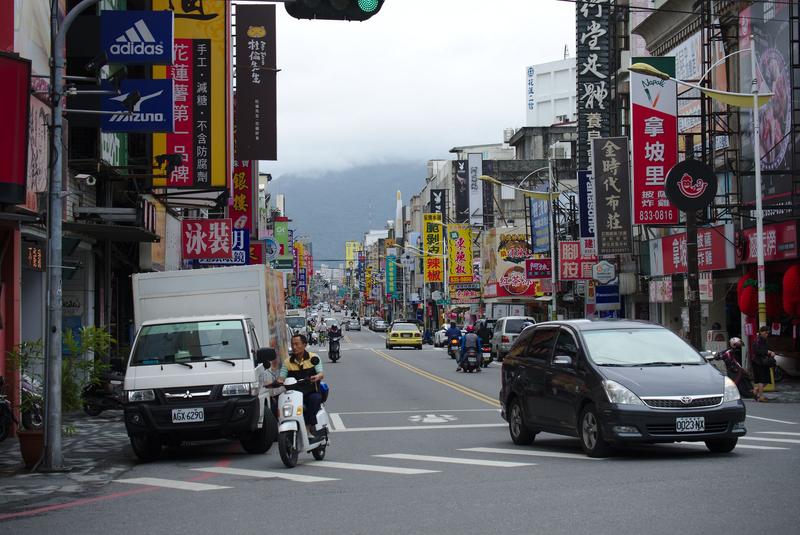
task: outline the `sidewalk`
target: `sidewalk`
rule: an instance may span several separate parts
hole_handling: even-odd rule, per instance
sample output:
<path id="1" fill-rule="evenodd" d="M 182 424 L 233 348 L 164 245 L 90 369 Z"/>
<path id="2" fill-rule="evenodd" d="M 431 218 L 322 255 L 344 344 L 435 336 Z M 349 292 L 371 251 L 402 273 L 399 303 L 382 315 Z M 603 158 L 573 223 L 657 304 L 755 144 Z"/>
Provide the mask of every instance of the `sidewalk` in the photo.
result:
<path id="1" fill-rule="evenodd" d="M 108 411 L 96 417 L 90 417 L 80 414 L 64 417 L 64 427 L 73 431 L 63 438 L 64 465 L 70 470 L 62 473 L 48 473 L 30 472 L 23 466 L 17 438 L 9 438 L 0 444 L 0 513 L 34 499 L 87 492 L 101 487 L 131 468 L 135 462 L 129 448 L 129 443 L 120 411 Z"/>
<path id="2" fill-rule="evenodd" d="M 764 396 L 771 402 L 784 403 L 800 403 L 800 378 L 785 376 L 784 380 L 776 385 L 774 392 L 765 392 Z"/>

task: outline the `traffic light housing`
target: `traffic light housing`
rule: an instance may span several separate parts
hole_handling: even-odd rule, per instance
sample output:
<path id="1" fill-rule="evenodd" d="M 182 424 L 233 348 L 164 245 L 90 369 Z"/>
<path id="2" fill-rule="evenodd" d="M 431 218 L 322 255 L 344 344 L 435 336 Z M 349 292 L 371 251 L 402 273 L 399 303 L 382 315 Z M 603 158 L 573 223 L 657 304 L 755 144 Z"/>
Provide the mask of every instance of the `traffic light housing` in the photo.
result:
<path id="1" fill-rule="evenodd" d="M 295 0 L 284 4 L 287 12 L 290 16 L 300 19 L 344 20 L 351 21 L 365 21 L 377 13 L 382 7 L 384 0 Z"/>

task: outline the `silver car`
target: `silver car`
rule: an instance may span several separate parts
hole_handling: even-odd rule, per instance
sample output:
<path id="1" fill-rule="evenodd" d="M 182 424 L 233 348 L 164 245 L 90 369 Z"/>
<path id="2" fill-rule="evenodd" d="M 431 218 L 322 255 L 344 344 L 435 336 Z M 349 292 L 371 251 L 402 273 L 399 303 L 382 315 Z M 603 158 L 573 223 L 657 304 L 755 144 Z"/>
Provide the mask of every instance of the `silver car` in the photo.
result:
<path id="1" fill-rule="evenodd" d="M 347 331 L 361 331 L 361 324 L 358 319 L 350 319 L 349 321 L 345 322 L 345 327 Z"/>
<path id="2" fill-rule="evenodd" d="M 535 318 L 524 316 L 509 316 L 498 319 L 494 327 L 494 332 L 491 341 L 491 351 L 493 360 L 500 362 L 508 352 L 514 342 L 525 326 L 536 323 Z"/>

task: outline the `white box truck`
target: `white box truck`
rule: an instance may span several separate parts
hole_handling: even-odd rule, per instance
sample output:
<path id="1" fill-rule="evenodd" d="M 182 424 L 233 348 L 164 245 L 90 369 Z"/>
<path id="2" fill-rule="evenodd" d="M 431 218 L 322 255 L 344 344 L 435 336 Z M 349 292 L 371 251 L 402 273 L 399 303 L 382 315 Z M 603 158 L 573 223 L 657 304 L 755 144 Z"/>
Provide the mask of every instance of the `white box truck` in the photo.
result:
<path id="1" fill-rule="evenodd" d="M 163 445 L 179 446 L 181 442 L 225 438 L 238 439 L 248 453 L 265 453 L 277 437 L 277 426 L 264 385 L 264 371 L 272 358 L 286 358 L 288 351 L 282 276 L 262 265 L 136 274 L 132 276 L 136 333 L 124 380 L 125 398 L 124 419 L 134 453 L 142 460 L 158 459 Z"/>

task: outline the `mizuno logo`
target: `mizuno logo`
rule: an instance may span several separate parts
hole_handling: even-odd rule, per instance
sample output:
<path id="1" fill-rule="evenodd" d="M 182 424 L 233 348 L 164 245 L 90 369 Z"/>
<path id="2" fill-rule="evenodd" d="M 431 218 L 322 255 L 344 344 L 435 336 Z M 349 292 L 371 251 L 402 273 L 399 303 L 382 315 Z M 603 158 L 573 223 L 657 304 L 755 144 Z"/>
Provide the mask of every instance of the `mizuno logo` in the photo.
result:
<path id="1" fill-rule="evenodd" d="M 165 118 L 163 113 L 152 113 L 154 112 L 145 113 L 139 112 L 143 103 L 162 94 L 163 90 L 147 95 L 141 97 L 138 102 L 134 105 L 132 113 L 119 114 L 111 116 L 110 122 L 163 122 Z M 127 98 L 130 93 L 126 93 L 109 99 L 121 103 Z"/>
<path id="2" fill-rule="evenodd" d="M 140 19 L 115 40 L 115 44 L 112 44 L 109 49 L 111 53 L 118 55 L 162 55 L 164 51 L 163 43 L 157 42 L 144 21 Z"/>

